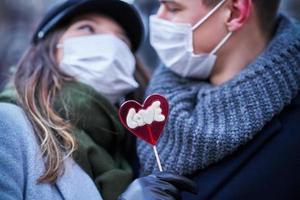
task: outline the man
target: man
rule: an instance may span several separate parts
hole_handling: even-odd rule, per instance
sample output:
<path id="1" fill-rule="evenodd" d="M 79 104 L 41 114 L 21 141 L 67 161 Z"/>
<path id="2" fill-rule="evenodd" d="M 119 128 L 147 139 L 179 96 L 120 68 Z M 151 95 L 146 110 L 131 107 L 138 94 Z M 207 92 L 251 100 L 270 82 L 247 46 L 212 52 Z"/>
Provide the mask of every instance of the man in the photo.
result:
<path id="1" fill-rule="evenodd" d="M 195 199 L 300 199 L 300 193 L 300 149 L 298 143 L 300 139 L 299 129 L 300 105 L 300 26 L 290 19 L 278 14 L 279 0 L 160 0 L 161 4 L 156 16 L 152 16 L 150 22 L 151 43 L 160 57 L 164 65 L 157 69 L 150 84 L 148 93 L 160 93 L 168 98 L 170 105 L 170 112 L 167 125 L 157 147 L 161 158 L 164 170 L 191 176 L 198 184 L 199 192 L 198 196 L 183 194 L 184 200 Z M 143 175 L 157 170 L 154 157 L 149 157 L 152 149 L 140 140 L 137 147 Z"/>

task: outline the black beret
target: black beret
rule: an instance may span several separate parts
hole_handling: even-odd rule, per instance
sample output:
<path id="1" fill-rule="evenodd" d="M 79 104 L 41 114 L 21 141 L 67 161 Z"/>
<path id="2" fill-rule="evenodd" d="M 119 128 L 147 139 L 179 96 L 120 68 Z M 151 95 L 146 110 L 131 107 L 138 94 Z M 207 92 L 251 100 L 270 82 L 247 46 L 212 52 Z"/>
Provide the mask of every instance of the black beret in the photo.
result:
<path id="1" fill-rule="evenodd" d="M 117 22 L 124 29 L 128 36 L 132 44 L 133 51 L 137 50 L 143 40 L 144 30 L 143 24 L 140 16 L 135 8 L 131 5 L 125 2 L 118 0 L 69 0 L 65 2 L 60 4 L 49 11 L 39 25 L 36 31 L 33 36 L 32 43 L 35 44 L 47 36 L 48 33 L 52 31 L 56 28 L 68 22 L 77 15 L 93 12 L 99 13 L 107 16 L 111 18 Z"/>

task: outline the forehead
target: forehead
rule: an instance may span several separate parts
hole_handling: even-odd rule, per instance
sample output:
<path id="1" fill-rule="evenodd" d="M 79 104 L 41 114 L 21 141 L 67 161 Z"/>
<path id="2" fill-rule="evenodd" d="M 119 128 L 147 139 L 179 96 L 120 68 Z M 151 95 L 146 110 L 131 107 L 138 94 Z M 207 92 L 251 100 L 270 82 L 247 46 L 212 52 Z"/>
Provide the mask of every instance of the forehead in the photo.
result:
<path id="1" fill-rule="evenodd" d="M 109 30 L 115 31 L 121 33 L 125 33 L 124 29 L 122 28 L 120 24 L 110 17 L 105 15 L 103 15 L 96 13 L 88 13 L 90 14 L 86 14 L 80 15 L 74 18 L 71 23 L 71 26 L 77 23 L 84 22 L 91 22 L 96 26 L 102 27 L 105 26 L 105 27 L 111 29 Z"/>

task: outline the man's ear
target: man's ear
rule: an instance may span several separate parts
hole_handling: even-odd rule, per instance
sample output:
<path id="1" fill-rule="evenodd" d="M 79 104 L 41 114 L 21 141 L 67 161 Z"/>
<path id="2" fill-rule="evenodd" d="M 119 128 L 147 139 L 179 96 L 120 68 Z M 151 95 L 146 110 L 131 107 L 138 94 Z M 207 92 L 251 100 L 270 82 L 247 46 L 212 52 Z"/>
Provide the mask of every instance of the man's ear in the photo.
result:
<path id="1" fill-rule="evenodd" d="M 228 20 L 227 23 L 228 30 L 231 32 L 237 31 L 239 29 L 245 24 L 251 13 L 253 8 L 253 5 L 252 0 L 232 0 L 230 5 L 231 15 Z"/>

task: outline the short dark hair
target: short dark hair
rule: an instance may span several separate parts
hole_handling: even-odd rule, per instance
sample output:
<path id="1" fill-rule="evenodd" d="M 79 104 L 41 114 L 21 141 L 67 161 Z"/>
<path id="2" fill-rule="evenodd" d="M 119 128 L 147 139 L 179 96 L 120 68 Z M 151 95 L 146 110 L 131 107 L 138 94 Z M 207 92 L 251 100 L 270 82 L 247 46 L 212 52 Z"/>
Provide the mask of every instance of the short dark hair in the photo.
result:
<path id="1" fill-rule="evenodd" d="M 280 3 L 281 0 L 252 0 L 257 11 L 260 25 L 262 31 L 269 31 L 273 26 L 276 19 L 277 14 Z M 205 5 L 209 6 L 213 6 L 220 2 L 222 0 L 202 0 L 204 4 Z"/>

